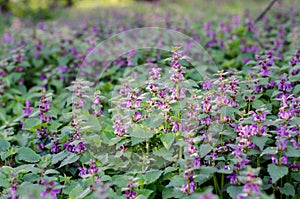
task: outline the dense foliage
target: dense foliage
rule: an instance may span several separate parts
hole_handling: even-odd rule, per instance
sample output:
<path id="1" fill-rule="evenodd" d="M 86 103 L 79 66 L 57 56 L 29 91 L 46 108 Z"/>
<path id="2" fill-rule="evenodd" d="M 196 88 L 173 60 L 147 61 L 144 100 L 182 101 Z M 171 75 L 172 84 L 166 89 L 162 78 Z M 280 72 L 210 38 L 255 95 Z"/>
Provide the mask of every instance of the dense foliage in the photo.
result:
<path id="1" fill-rule="evenodd" d="M 114 60 L 102 76 L 100 83 L 94 85 L 86 79 L 77 78 L 80 67 L 104 64 L 102 60 L 82 66 L 86 57 L 98 43 L 121 31 L 152 25 L 140 14 L 134 17 L 111 12 L 108 18 L 53 22 L 42 22 L 35 25 L 17 21 L 3 34 L 1 47 L 0 78 L 0 182 L 1 198 L 200 198 L 300 198 L 300 137 L 299 133 L 300 97 L 299 73 L 300 66 L 299 31 L 299 13 L 293 10 L 273 14 L 255 25 L 248 15 L 230 17 L 221 22 L 214 21 L 202 24 L 198 21 L 171 15 L 160 16 L 167 22 L 164 27 L 177 30 L 191 37 L 205 47 L 220 71 L 214 75 L 202 77 L 189 62 L 184 47 L 176 46 L 169 52 L 152 49 L 147 49 L 132 51 Z"/>

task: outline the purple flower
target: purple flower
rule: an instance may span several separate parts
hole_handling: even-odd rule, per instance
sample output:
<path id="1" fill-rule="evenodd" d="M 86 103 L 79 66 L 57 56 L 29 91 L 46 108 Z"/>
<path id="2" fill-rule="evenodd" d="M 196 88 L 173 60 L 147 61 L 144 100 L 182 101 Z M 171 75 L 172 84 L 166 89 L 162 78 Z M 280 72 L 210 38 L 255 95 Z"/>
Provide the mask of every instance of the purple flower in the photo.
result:
<path id="1" fill-rule="evenodd" d="M 178 132 L 179 130 L 179 123 L 176 121 L 174 122 L 169 123 L 172 125 L 172 130 L 170 131 L 174 132 Z"/>
<path id="2" fill-rule="evenodd" d="M 289 83 L 289 79 L 284 76 L 286 75 L 281 75 L 280 77 L 281 79 L 278 83 L 278 89 L 279 91 L 283 91 L 292 90 L 292 86 L 290 82 Z"/>
<path id="3" fill-rule="evenodd" d="M 133 116 L 133 121 L 136 122 L 140 120 L 141 120 L 142 112 L 135 112 Z"/>
<path id="4" fill-rule="evenodd" d="M 226 177 L 226 178 L 230 179 L 230 184 L 237 185 L 238 183 L 238 176 L 236 172 L 234 170 L 231 174 Z"/>
<path id="5" fill-rule="evenodd" d="M 63 73 L 67 72 L 68 68 L 67 66 L 58 66 L 57 69 L 60 73 Z"/>
<path id="6" fill-rule="evenodd" d="M 288 163 L 288 157 L 285 155 L 281 157 L 281 164 L 283 165 L 287 165 Z"/>
<path id="7" fill-rule="evenodd" d="M 181 68 L 181 66 L 178 61 L 179 60 L 176 60 L 171 63 L 172 68 L 177 70 Z"/>
<path id="8" fill-rule="evenodd" d="M 198 197 L 198 199 L 216 199 L 217 198 L 216 195 L 212 194 L 214 193 L 210 193 L 208 194 L 203 194 Z"/>
<path id="9" fill-rule="evenodd" d="M 45 197 L 49 195 L 53 198 L 51 199 L 57 199 L 57 196 L 56 195 L 60 193 L 60 190 L 58 189 L 53 189 L 54 182 L 49 182 L 51 183 L 47 184 L 44 185 L 45 189 L 40 195 L 41 197 Z"/>
<path id="10" fill-rule="evenodd" d="M 193 155 L 197 155 L 197 153 L 198 149 L 194 146 L 190 144 L 189 145 L 189 149 L 188 147 L 187 153 L 193 156 Z"/>
<path id="11" fill-rule="evenodd" d="M 23 117 L 28 118 L 31 114 L 34 108 L 30 106 L 30 100 L 26 100 L 26 106 L 27 107 L 23 108 Z"/>
<path id="12" fill-rule="evenodd" d="M 292 119 L 292 111 L 291 110 L 287 110 L 281 109 L 279 112 L 279 117 L 280 119 L 288 121 L 288 120 Z"/>
<path id="13" fill-rule="evenodd" d="M 177 72 L 173 74 L 172 73 L 171 80 L 175 83 L 179 83 L 183 81 L 184 80 L 184 76 L 182 75 L 186 72 L 184 70 L 180 70 L 182 71 Z"/>
<path id="14" fill-rule="evenodd" d="M 56 153 L 60 152 L 60 149 L 58 145 L 61 143 L 58 141 L 57 142 L 53 142 L 52 144 L 51 151 L 52 153 Z"/>
<path id="15" fill-rule="evenodd" d="M 198 167 L 202 166 L 201 161 L 200 162 L 201 158 L 200 157 L 196 157 L 196 159 L 195 157 L 192 163 L 194 167 Z"/>
<path id="16" fill-rule="evenodd" d="M 288 142 L 288 140 L 283 140 L 285 141 L 279 140 L 277 140 L 277 149 L 280 150 L 287 150 L 287 146 L 286 145 Z"/>
<path id="17" fill-rule="evenodd" d="M 100 96 L 98 95 L 96 95 L 94 100 L 93 103 L 95 105 L 99 105 L 101 103 Z"/>
<path id="18" fill-rule="evenodd" d="M 88 174 L 87 169 L 86 167 L 78 167 L 79 172 L 80 171 L 78 175 L 81 177 Z"/>
<path id="19" fill-rule="evenodd" d="M 213 88 L 213 84 L 211 80 L 212 79 L 207 78 L 206 80 L 201 83 L 202 86 L 204 90 L 209 90 Z"/>

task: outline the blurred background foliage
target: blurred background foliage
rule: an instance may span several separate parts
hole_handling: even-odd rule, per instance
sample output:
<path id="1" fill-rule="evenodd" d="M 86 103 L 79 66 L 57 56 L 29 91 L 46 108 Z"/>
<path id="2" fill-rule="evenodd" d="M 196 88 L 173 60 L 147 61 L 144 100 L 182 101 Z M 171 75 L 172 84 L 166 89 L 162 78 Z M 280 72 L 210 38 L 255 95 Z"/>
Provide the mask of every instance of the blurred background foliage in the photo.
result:
<path id="1" fill-rule="evenodd" d="M 149 13 L 149 15 L 159 13 L 171 13 L 175 12 L 183 16 L 190 15 L 206 21 L 219 17 L 231 15 L 241 14 L 247 9 L 251 10 L 251 15 L 256 16 L 269 4 L 271 0 L 0 0 L 0 34 L 4 31 L 5 27 L 9 26 L 15 18 L 19 18 L 23 20 L 29 20 L 34 23 L 45 20 L 54 20 L 60 18 L 74 18 L 74 16 L 89 14 L 98 15 L 103 11 L 118 9 L 118 12 Z M 291 6 L 298 3 L 299 0 L 279 0 L 280 3 L 273 9 L 284 9 L 279 5 L 284 4 Z"/>

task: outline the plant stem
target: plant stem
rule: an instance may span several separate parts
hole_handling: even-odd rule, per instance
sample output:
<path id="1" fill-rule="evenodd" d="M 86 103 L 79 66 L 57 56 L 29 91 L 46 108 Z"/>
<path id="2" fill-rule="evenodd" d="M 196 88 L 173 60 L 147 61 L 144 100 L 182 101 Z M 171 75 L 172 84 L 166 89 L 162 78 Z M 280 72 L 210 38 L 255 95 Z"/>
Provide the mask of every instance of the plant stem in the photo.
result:
<path id="1" fill-rule="evenodd" d="M 216 174 L 214 174 L 213 177 L 214 185 L 217 192 L 220 198 L 221 199 L 223 199 L 222 191 L 221 191 L 217 181 Z"/>

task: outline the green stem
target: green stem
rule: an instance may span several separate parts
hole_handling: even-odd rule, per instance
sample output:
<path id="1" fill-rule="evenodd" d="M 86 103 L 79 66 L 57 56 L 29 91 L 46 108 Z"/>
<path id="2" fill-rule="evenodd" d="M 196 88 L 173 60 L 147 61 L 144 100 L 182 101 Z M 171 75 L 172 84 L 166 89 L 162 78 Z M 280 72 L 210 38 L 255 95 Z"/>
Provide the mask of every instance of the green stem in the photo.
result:
<path id="1" fill-rule="evenodd" d="M 225 177 L 224 173 L 222 173 L 221 178 L 221 190 L 223 190 L 224 186 Z"/>
<path id="2" fill-rule="evenodd" d="M 246 112 L 250 112 L 250 102 L 248 102 L 248 111 Z"/>
<path id="3" fill-rule="evenodd" d="M 179 148 L 178 158 L 181 159 L 182 159 L 182 157 L 183 147 L 181 145 Z"/>
<path id="4" fill-rule="evenodd" d="M 218 194 L 220 199 L 223 199 L 222 191 L 221 191 L 217 181 L 216 174 L 214 174 L 213 177 L 214 184 L 216 191 Z"/>

